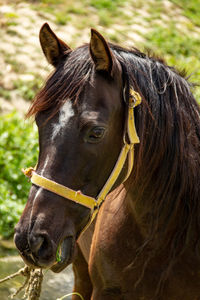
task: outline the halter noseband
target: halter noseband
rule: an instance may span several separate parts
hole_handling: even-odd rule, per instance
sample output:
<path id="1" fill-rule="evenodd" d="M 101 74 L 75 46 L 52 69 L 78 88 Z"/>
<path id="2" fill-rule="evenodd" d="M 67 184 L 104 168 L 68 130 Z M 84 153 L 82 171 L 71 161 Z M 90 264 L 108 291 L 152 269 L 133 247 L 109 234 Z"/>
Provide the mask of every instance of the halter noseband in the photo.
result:
<path id="1" fill-rule="evenodd" d="M 22 170 L 25 175 L 30 178 L 32 183 L 36 185 L 54 193 L 67 199 L 73 201 L 90 209 L 92 214 L 88 223 L 84 229 L 89 226 L 94 219 L 98 211 L 106 196 L 110 191 L 117 179 L 123 167 L 128 155 L 128 169 L 127 174 L 124 181 L 128 178 L 131 173 L 133 167 L 134 159 L 134 144 L 139 143 L 139 139 L 136 130 L 135 126 L 134 113 L 134 107 L 141 103 L 141 96 L 134 90 L 130 89 L 130 93 L 129 98 L 127 120 L 126 129 L 124 133 L 123 139 L 124 145 L 120 153 L 117 161 L 110 175 L 97 197 L 95 198 L 82 194 L 81 191 L 76 191 L 69 188 L 56 182 L 46 178 L 37 174 L 34 168 L 30 168 Z M 129 141 L 127 143 L 127 136 Z"/>

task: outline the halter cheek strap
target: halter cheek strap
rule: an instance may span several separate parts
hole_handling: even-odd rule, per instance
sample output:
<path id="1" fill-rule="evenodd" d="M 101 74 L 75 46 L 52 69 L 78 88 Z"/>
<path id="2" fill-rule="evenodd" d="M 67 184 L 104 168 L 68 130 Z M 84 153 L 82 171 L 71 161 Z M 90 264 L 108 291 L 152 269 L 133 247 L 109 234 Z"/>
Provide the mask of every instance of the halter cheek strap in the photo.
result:
<path id="1" fill-rule="evenodd" d="M 136 130 L 135 126 L 134 113 L 134 107 L 141 103 L 141 98 L 139 94 L 135 91 L 131 89 L 130 92 L 129 102 L 128 109 L 126 129 L 123 137 L 124 145 L 120 153 L 117 161 L 109 177 L 97 197 L 95 198 L 82 194 L 81 191 L 76 191 L 69 188 L 54 181 L 37 174 L 33 168 L 29 168 L 25 170 L 22 170 L 26 176 L 30 178 L 32 183 L 47 190 L 74 202 L 84 206 L 91 210 L 91 217 L 89 223 L 85 226 L 89 226 L 94 219 L 100 207 L 106 196 L 110 191 L 117 179 L 124 165 L 128 156 L 128 169 L 127 174 L 124 181 L 129 177 L 133 167 L 134 159 L 134 144 L 139 143 L 139 139 Z M 126 141 L 128 136 L 128 142 Z"/>

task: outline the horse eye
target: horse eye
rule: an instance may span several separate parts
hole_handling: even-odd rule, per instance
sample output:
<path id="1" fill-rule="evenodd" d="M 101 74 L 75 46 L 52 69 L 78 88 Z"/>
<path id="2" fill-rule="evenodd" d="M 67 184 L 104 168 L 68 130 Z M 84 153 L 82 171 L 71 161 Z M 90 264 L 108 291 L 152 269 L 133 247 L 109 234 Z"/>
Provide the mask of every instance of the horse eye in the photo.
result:
<path id="1" fill-rule="evenodd" d="M 103 138 L 105 132 L 105 128 L 101 127 L 95 127 L 91 129 L 88 133 L 87 141 L 93 143 L 100 141 L 101 138 Z"/>

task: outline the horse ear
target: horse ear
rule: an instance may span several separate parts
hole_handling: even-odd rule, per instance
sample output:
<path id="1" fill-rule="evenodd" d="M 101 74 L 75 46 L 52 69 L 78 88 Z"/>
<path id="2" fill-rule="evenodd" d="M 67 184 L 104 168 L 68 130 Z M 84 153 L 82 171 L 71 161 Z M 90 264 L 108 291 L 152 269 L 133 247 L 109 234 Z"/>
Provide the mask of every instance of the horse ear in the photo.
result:
<path id="1" fill-rule="evenodd" d="M 99 71 L 105 71 L 109 73 L 111 76 L 113 65 L 113 56 L 109 47 L 108 44 L 104 38 L 99 32 L 94 29 L 91 29 L 90 51 L 91 56 L 95 64 L 96 70 Z"/>
<path id="2" fill-rule="evenodd" d="M 71 51 L 70 47 L 57 37 L 50 27 L 46 22 L 42 27 L 41 27 L 39 36 L 42 49 L 47 59 L 47 61 L 55 67 L 57 66 L 61 58 L 67 51 L 70 52 L 72 52 Z"/>

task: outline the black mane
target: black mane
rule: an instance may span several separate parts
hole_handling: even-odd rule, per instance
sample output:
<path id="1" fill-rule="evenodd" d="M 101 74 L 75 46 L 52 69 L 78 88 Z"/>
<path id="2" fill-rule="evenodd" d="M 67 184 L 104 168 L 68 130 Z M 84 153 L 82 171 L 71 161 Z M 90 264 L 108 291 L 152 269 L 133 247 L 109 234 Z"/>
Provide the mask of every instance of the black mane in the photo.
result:
<path id="1" fill-rule="evenodd" d="M 167 248 L 169 252 L 166 258 L 166 266 L 157 288 L 159 293 L 170 272 L 171 267 L 186 250 L 189 245 L 194 249 L 194 253 L 199 253 L 200 237 L 199 239 L 200 225 L 200 186 L 199 182 L 200 174 L 200 108 L 191 92 L 191 84 L 175 69 L 166 65 L 162 60 L 147 56 L 135 50 L 128 52 L 122 48 L 114 47 L 114 53 L 123 66 L 125 64 L 129 79 L 129 84 L 141 93 L 143 97 L 143 104 L 135 109 L 136 125 L 140 139 L 140 146 L 136 150 L 134 173 L 128 184 L 135 190 L 135 206 L 139 208 L 140 214 L 139 218 L 149 225 L 148 235 L 141 249 L 151 249 L 146 259 L 150 261 L 160 251 Z M 141 274 L 138 284 L 143 279 Z M 144 271 L 148 264 L 144 263 Z"/>

